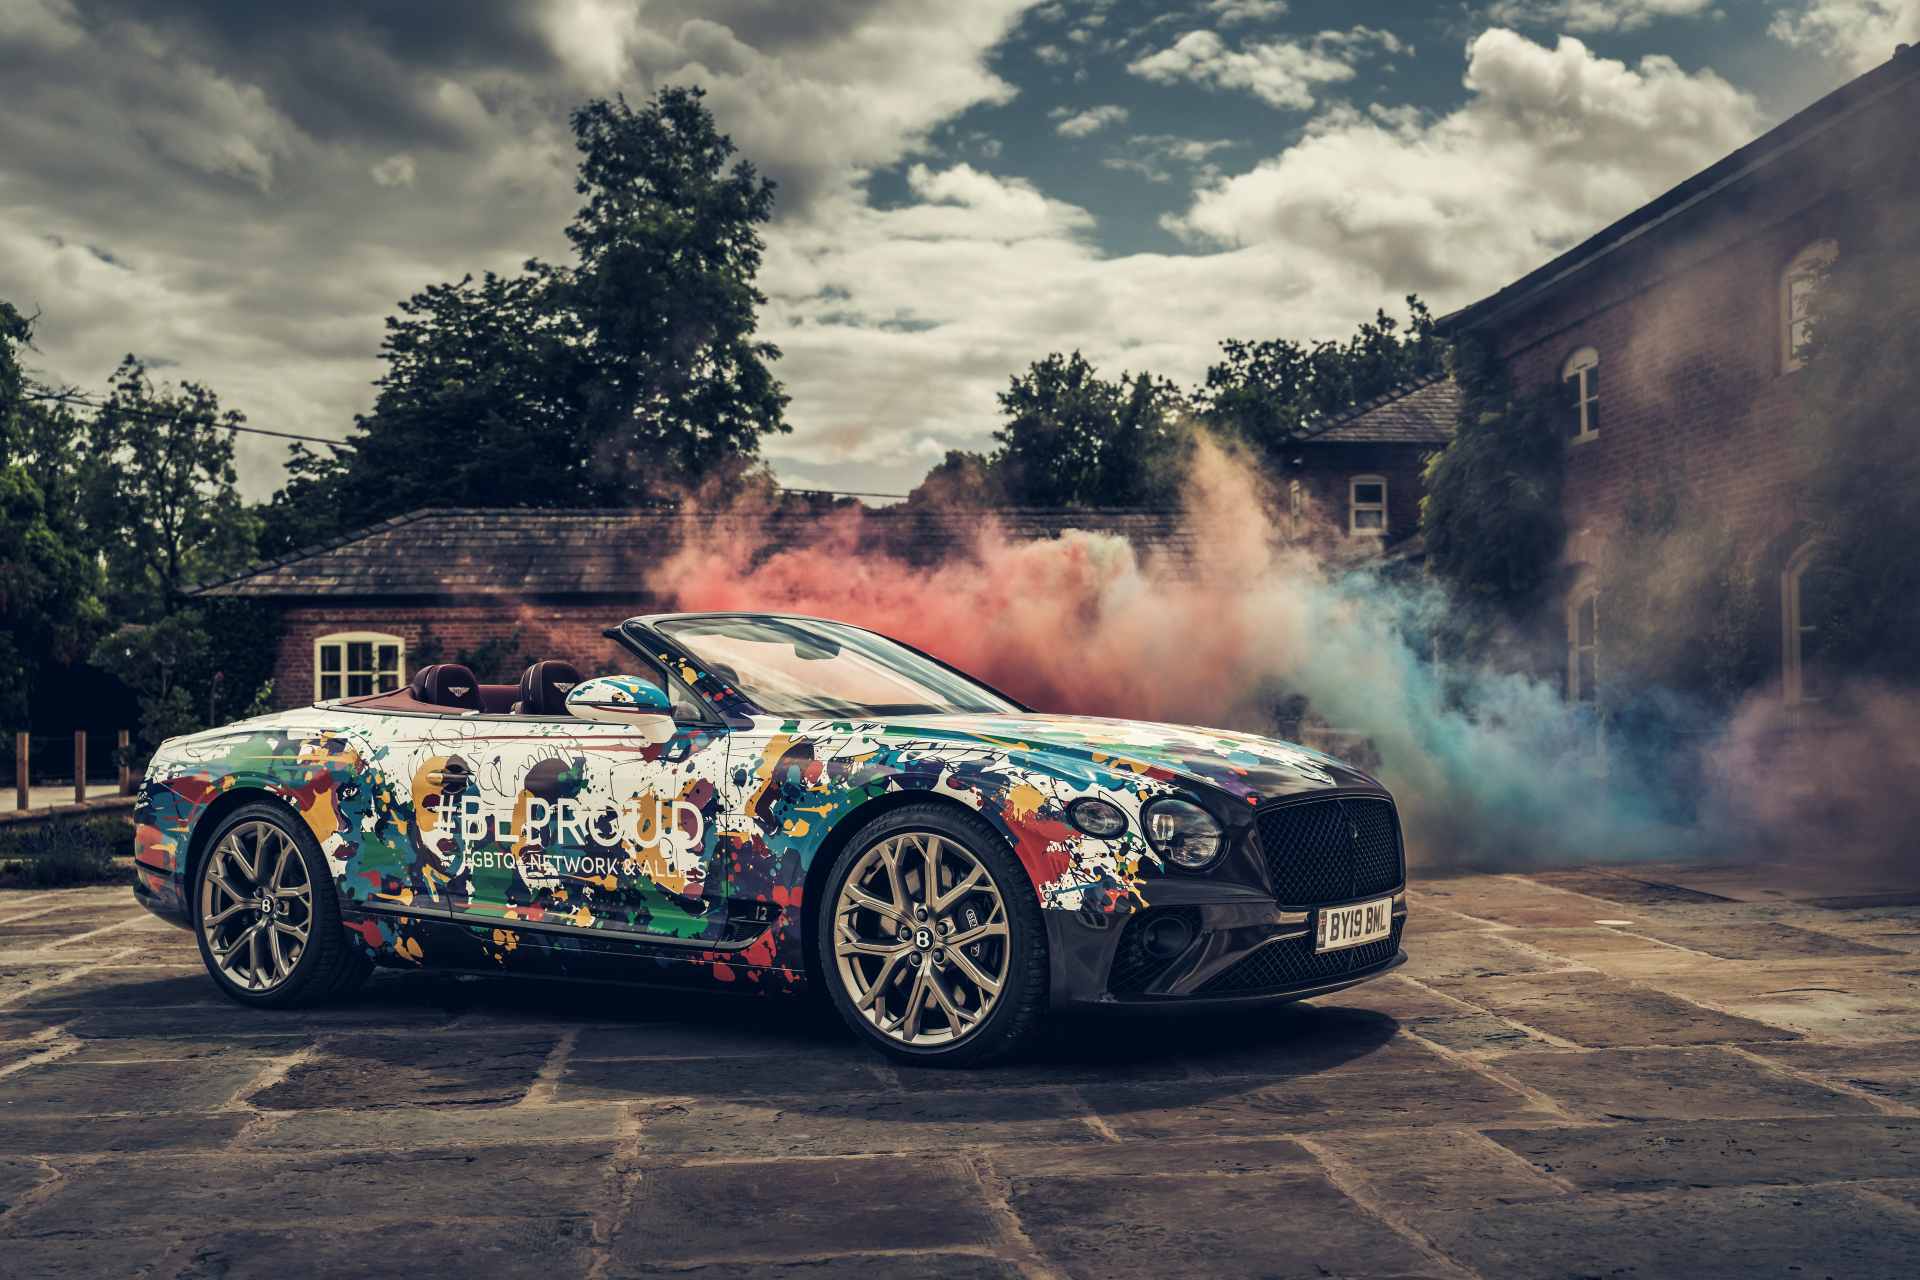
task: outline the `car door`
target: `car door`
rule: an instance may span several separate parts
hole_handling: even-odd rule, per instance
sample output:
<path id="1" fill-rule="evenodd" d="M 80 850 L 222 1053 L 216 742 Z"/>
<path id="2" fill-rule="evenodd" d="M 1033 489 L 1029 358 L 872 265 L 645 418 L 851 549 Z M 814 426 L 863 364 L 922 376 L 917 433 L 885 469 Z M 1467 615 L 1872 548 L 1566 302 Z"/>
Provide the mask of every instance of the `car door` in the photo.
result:
<path id="1" fill-rule="evenodd" d="M 460 754 L 469 769 L 450 813 L 456 828 L 448 902 L 455 920 L 486 921 L 537 933 L 695 942 L 724 934 L 726 887 L 718 853 L 727 747 L 725 726 L 700 721 L 696 718 L 618 724 L 513 715 L 472 717 L 474 736 Z"/>

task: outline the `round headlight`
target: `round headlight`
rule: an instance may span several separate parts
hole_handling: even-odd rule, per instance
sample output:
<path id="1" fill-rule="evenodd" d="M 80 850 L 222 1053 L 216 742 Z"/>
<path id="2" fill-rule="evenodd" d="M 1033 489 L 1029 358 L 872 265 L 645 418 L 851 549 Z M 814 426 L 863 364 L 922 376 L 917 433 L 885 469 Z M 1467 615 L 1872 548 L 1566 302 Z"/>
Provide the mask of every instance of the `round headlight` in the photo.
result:
<path id="1" fill-rule="evenodd" d="M 1205 808 L 1186 800 L 1175 798 L 1164 798 L 1151 802 L 1144 811 L 1143 820 L 1149 842 L 1156 852 L 1177 865 L 1188 868 L 1199 868 L 1208 865 L 1218 856 L 1223 844 L 1223 832 L 1219 823 Z"/>
<path id="2" fill-rule="evenodd" d="M 1111 838 L 1121 834 L 1127 829 L 1127 818 L 1119 808 L 1107 801 L 1091 797 L 1084 797 L 1071 803 L 1067 809 L 1068 818 L 1075 827 L 1086 834 L 1101 838 Z"/>

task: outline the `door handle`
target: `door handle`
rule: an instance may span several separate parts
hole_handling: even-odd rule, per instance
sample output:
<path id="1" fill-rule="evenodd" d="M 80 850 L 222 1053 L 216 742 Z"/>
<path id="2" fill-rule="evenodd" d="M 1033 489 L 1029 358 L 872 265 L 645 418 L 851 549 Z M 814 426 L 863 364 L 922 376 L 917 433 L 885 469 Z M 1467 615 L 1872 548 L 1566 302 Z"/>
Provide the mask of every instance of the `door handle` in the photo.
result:
<path id="1" fill-rule="evenodd" d="M 457 792 L 464 789 L 473 776 L 470 768 L 458 760 L 453 760 L 440 768 L 427 771 L 426 778 L 434 786 Z"/>

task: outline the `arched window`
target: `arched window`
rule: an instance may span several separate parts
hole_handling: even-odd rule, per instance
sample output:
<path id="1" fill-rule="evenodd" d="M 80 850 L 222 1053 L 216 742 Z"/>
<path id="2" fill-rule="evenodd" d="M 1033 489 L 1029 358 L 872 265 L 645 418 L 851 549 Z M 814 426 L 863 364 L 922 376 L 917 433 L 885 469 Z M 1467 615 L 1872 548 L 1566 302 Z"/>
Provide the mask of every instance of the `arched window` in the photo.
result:
<path id="1" fill-rule="evenodd" d="M 1597 438 L 1600 424 L 1599 377 L 1599 353 L 1589 346 L 1574 352 L 1563 365 L 1562 378 L 1571 394 L 1567 423 L 1568 440 L 1579 443 Z"/>
<path id="2" fill-rule="evenodd" d="M 1388 526 L 1388 487 L 1385 477 L 1377 475 L 1359 475 L 1351 478 L 1349 490 L 1350 534 L 1384 536 Z"/>
<path id="3" fill-rule="evenodd" d="M 1305 496 L 1303 482 L 1297 478 L 1289 480 L 1288 490 L 1289 504 L 1290 536 L 1297 538 L 1302 534 L 1305 515 Z"/>
<path id="4" fill-rule="evenodd" d="M 1792 372 L 1802 367 L 1812 334 L 1813 322 L 1813 303 L 1819 288 L 1838 256 L 1838 244 L 1830 238 L 1811 243 L 1796 254 L 1782 273 L 1779 284 L 1779 296 L 1782 372 Z"/>
<path id="5" fill-rule="evenodd" d="M 405 668 L 405 645 L 400 638 L 389 634 L 366 632 L 343 632 L 321 636 L 315 640 L 315 699 L 321 701 L 395 691 L 399 688 Z"/>
<path id="6" fill-rule="evenodd" d="M 1822 624 L 1828 612 L 1824 590 L 1831 583 L 1822 561 L 1818 541 L 1802 545 L 1789 559 L 1781 577 L 1783 686 L 1785 701 L 1791 705 L 1821 701 L 1825 691 L 1825 672 L 1822 656 Z"/>

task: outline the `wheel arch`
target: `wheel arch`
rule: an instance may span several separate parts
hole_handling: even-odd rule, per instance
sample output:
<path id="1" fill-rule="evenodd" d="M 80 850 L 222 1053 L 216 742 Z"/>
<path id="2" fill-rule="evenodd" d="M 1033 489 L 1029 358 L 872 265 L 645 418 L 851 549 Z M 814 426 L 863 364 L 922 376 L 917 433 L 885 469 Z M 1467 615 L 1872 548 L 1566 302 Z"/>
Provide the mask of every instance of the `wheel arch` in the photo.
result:
<path id="1" fill-rule="evenodd" d="M 978 810 L 953 797 L 934 790 L 909 788 L 888 792 L 863 802 L 840 819 L 815 851 L 806 868 L 800 904 L 800 938 L 808 985 L 818 990 L 822 978 L 812 932 L 814 910 L 832 867 L 843 851 L 860 832 L 878 820 L 900 809 L 922 805 L 935 806 L 972 819 L 987 827 L 1008 849 L 1014 864 L 1028 880 L 1028 893 L 1035 893 L 1031 875 L 1006 837 Z"/>
<path id="2" fill-rule="evenodd" d="M 263 785 L 249 783 L 236 786 L 224 792 L 209 803 L 194 823 L 183 865 L 183 889 L 188 899 L 189 912 L 195 911 L 194 885 L 200 865 L 210 848 L 213 835 L 227 816 L 248 804 L 265 802 L 285 804 L 280 795 Z"/>

